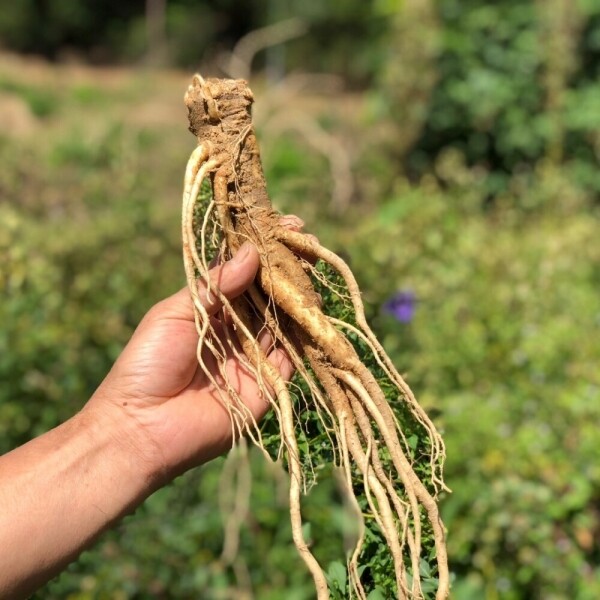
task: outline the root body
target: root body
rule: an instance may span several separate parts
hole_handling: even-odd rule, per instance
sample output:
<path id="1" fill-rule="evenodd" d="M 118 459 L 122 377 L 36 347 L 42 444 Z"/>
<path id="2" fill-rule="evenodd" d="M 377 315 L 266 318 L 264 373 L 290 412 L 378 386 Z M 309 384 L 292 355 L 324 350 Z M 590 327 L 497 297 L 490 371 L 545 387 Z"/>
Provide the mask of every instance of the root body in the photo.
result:
<path id="1" fill-rule="evenodd" d="M 398 598 L 423 598 L 419 570 L 423 552 L 421 542 L 424 526 L 434 536 L 438 581 L 437 600 L 445 599 L 450 591 L 444 529 L 438 513 L 437 494 L 443 489 L 442 470 L 444 447 L 441 438 L 367 325 L 358 287 L 350 270 L 341 259 L 308 236 L 284 228 L 267 195 L 258 146 L 251 120 L 252 93 L 243 80 L 206 80 L 196 75 L 184 98 L 189 112 L 190 129 L 199 140 L 199 147 L 193 153 L 186 172 L 182 224 L 186 272 L 196 312 L 200 348 L 208 347 L 218 360 L 226 355 L 223 344 L 239 345 L 278 416 L 283 447 L 290 477 L 290 508 L 294 542 L 313 577 L 319 600 L 329 599 L 326 577 L 303 536 L 300 499 L 306 483 L 297 441 L 299 426 L 295 421 L 295 403 L 286 383 L 261 350 L 258 335 L 266 329 L 276 343 L 287 350 L 312 394 L 314 405 L 330 435 L 349 483 L 349 494 L 364 497 L 393 558 Z M 246 239 L 259 249 L 261 264 L 255 285 L 242 297 L 231 303 L 222 298 L 236 328 L 237 340 L 218 339 L 198 298 L 196 277 L 204 279 L 213 293 L 220 294 L 209 280 L 206 253 L 206 232 L 210 225 L 218 231 L 221 255 L 230 258 Z M 429 455 L 430 480 L 423 483 L 415 472 L 411 451 L 397 417 L 373 373 L 364 365 L 347 336 L 348 331 L 355 333 L 372 354 L 391 386 L 425 439 L 421 453 Z M 327 262 L 344 282 L 354 311 L 356 325 L 342 323 L 324 313 L 306 258 Z M 221 397 L 231 415 L 234 434 L 248 433 L 260 445 L 260 433 L 231 385 Z M 203 179 L 210 178 L 213 196 L 201 227 L 194 226 L 194 208 Z M 351 586 L 358 598 L 366 595 L 358 574 L 359 546 L 350 557 L 348 567 Z M 226 378 L 224 365 L 220 375 Z"/>

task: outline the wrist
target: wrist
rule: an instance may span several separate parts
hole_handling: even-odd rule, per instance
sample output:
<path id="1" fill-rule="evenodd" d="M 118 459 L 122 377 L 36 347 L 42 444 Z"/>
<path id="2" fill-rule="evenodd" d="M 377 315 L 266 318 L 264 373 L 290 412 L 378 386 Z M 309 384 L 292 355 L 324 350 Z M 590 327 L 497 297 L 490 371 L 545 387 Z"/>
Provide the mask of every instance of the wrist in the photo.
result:
<path id="1" fill-rule="evenodd" d="M 100 389 L 77 416 L 97 439 L 100 444 L 109 444 L 122 469 L 129 472 L 133 486 L 137 489 L 142 500 L 168 481 L 167 471 L 163 454 L 161 450 L 129 408 L 128 401 L 117 398 L 105 399 Z"/>
<path id="2" fill-rule="evenodd" d="M 64 423 L 0 458 L 0 548 L 10 548 L 0 565 L 0 596 L 26 597 L 37 587 L 57 574 L 100 534 L 134 509 L 161 484 L 155 453 L 147 451 L 139 433 L 127 420 L 118 418 L 100 402 L 91 401 L 82 411 Z"/>

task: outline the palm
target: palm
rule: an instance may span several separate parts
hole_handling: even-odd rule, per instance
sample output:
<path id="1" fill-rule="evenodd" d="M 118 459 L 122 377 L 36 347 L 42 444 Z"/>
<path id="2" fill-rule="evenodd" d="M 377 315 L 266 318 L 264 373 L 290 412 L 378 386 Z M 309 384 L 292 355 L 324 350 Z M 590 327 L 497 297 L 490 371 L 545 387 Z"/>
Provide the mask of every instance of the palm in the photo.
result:
<path id="1" fill-rule="evenodd" d="M 185 289 L 154 307 L 143 320 L 115 366 L 105 385 L 120 393 L 112 394 L 150 437 L 163 456 L 165 464 L 181 472 L 189 467 L 213 458 L 231 446 L 232 429 L 230 417 L 218 390 L 199 365 L 197 354 L 198 336 L 194 322 L 189 292 Z M 260 391 L 255 379 L 230 348 L 224 344 L 227 349 L 226 370 L 228 381 L 257 420 L 268 409 L 268 401 Z M 234 297 L 243 291 L 253 279 L 258 265 L 258 256 L 251 252 L 247 262 L 236 266 L 232 261 L 221 267 L 223 276 L 218 285 L 227 296 Z M 281 350 L 274 350 L 269 357 L 286 379 L 292 373 L 290 361 Z M 205 369 L 212 374 L 218 374 L 216 361 L 208 349 L 204 349 L 201 359 Z M 212 323 L 217 334 L 224 337 L 226 333 L 222 322 L 212 316 Z M 218 307 L 212 306 L 209 310 L 214 313 Z"/>
<path id="2" fill-rule="evenodd" d="M 156 434 L 164 439 L 164 445 L 186 462 L 203 462 L 221 453 L 231 446 L 231 421 L 221 395 L 224 387 L 218 388 L 209 378 L 199 364 L 196 354 L 198 336 L 193 324 L 188 321 L 176 327 L 171 324 L 167 333 L 172 343 L 164 345 L 171 350 L 166 361 L 163 356 L 157 356 L 155 374 L 152 380 L 156 390 L 162 393 L 153 397 Z M 268 401 L 261 393 L 255 379 L 229 346 L 225 346 L 226 350 L 225 371 L 229 383 L 257 420 L 265 413 L 268 407 Z M 202 353 L 202 364 L 210 374 L 218 374 L 217 361 L 206 347 Z M 218 335 L 225 336 L 224 326 L 213 318 L 213 326 Z M 204 436 L 200 451 L 198 445 L 200 435 Z M 216 384 L 222 384 L 221 377 L 216 376 Z M 207 446 L 211 450 L 208 456 L 204 450 Z"/>

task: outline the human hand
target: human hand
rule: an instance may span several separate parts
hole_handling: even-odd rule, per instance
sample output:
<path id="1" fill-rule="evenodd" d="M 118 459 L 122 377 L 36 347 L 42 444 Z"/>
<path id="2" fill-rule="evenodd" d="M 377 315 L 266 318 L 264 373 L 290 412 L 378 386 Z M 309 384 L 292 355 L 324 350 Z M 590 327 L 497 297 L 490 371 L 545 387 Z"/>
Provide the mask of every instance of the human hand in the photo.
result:
<path id="1" fill-rule="evenodd" d="M 111 414 L 121 432 L 123 424 L 131 437 L 129 441 L 153 470 L 162 469 L 160 484 L 191 467 L 207 461 L 231 447 L 232 428 L 229 414 L 219 399 L 219 394 L 199 366 L 196 352 L 198 339 L 189 291 L 185 288 L 153 307 L 144 318 L 116 363 L 86 408 Z M 258 252 L 253 245 L 245 243 L 233 259 L 211 270 L 211 279 L 229 300 L 238 296 L 252 283 L 259 265 Z M 227 374 L 256 420 L 260 419 L 268 408 L 268 401 L 260 392 L 255 379 L 231 351 L 227 359 Z M 222 305 L 216 297 L 207 295 L 204 288 L 199 295 L 219 335 L 230 325 L 215 316 Z M 283 349 L 271 349 L 269 359 L 288 380 L 293 372 L 292 364 Z M 208 368 L 216 369 L 215 359 L 205 349 L 202 358 Z M 265 350 L 270 346 L 270 340 L 265 340 Z"/>
<path id="2" fill-rule="evenodd" d="M 206 461 L 227 450 L 232 445 L 232 429 L 228 411 L 220 402 L 219 391 L 207 379 L 197 360 L 198 339 L 190 294 L 186 288 L 153 307 L 144 318 L 111 371 L 82 411 L 59 426 L 0 457 L 0 547 L 12 549 L 0 562 L 0 598 L 24 598 L 63 569 L 103 531 L 134 509 L 151 493 L 187 469 Z M 259 264 L 258 253 L 254 246 L 248 244 L 241 246 L 235 258 L 211 270 L 211 281 L 229 300 L 239 295 L 253 282 Z M 268 401 L 261 393 L 255 379 L 230 349 L 226 363 L 227 379 L 257 421 L 268 409 Z M 282 350 L 274 348 L 268 336 L 262 336 L 259 343 L 284 378 L 290 378 L 293 369 L 290 360 Z M 218 335 L 225 335 L 230 324 L 217 318 L 221 302 L 203 289 L 199 295 Z M 216 370 L 215 359 L 206 351 L 201 358 L 206 368 Z"/>

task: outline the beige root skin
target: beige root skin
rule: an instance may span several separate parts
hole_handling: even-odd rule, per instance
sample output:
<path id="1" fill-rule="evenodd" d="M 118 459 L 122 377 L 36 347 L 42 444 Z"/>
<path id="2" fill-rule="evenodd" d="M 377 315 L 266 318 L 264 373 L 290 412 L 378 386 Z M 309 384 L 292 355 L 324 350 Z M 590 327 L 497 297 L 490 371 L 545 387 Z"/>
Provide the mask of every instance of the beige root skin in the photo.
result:
<path id="1" fill-rule="evenodd" d="M 282 221 L 273 210 L 268 197 L 250 114 L 252 94 L 243 81 L 205 80 L 196 75 L 186 95 L 191 129 L 201 143 L 190 158 L 185 178 L 182 218 L 184 260 L 199 336 L 199 359 L 208 378 L 225 382 L 221 398 L 231 416 L 234 439 L 247 432 L 255 442 L 261 445 L 259 428 L 227 377 L 224 361 L 226 347 L 243 349 L 239 355 L 260 384 L 265 399 L 276 411 L 290 478 L 289 500 L 294 542 L 315 581 L 318 600 L 329 599 L 326 578 L 302 534 L 301 496 L 306 484 L 297 442 L 298 427 L 294 413 L 295 408 L 287 385 L 261 349 L 259 338 L 267 331 L 274 343 L 286 350 L 311 391 L 313 401 L 332 443 L 352 495 L 352 464 L 362 476 L 363 492 L 393 558 L 399 598 L 423 599 L 419 574 L 423 514 L 434 534 L 439 582 L 436 598 L 442 600 L 450 593 L 444 528 L 440 519 L 435 495 L 444 488 L 441 471 L 444 455 L 443 441 L 367 325 L 357 283 L 346 264 L 312 237 L 298 233 L 302 223 L 292 220 Z M 362 338 L 429 438 L 433 495 L 413 470 L 407 442 L 395 416 L 375 378 L 362 363 L 344 333 L 352 329 Z M 249 240 L 258 248 L 261 262 L 256 284 L 241 298 L 229 303 L 210 281 L 205 249 L 208 221 L 214 217 L 222 238 L 222 254 L 226 258 L 234 254 L 244 241 Z M 323 260 L 336 269 L 345 281 L 358 326 L 354 328 L 325 315 L 310 277 L 311 265 L 299 257 Z M 204 280 L 209 293 L 219 297 L 234 325 L 237 339 L 219 339 L 198 297 L 197 276 Z M 195 202 L 204 178 L 212 180 L 213 198 L 197 239 L 193 219 Z M 350 582 L 356 598 L 367 597 L 357 574 L 362 537 L 348 561 Z M 212 375 L 201 362 L 201 349 L 207 349 L 216 357 L 220 373 Z M 381 451 L 387 452 L 391 461 L 384 466 Z M 316 379 L 304 365 L 303 355 L 309 362 Z"/>

